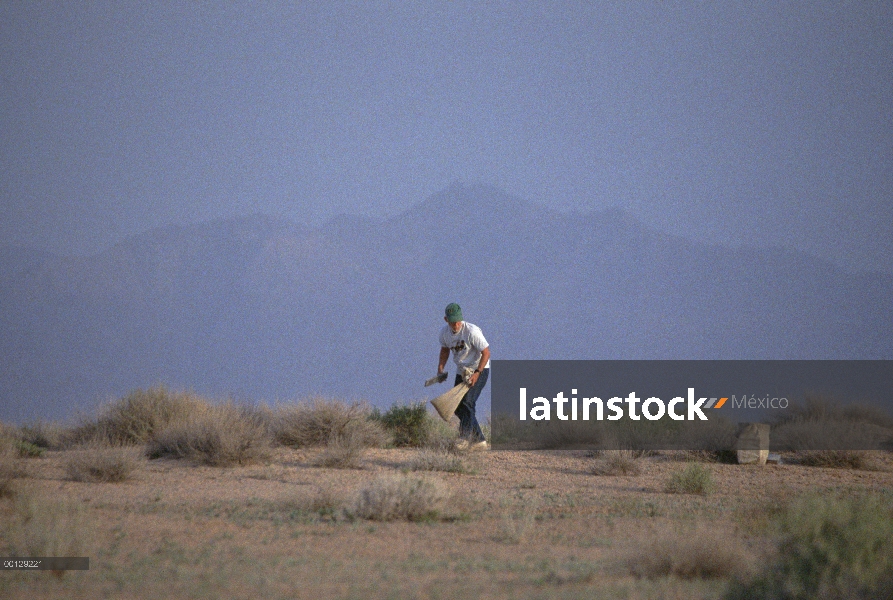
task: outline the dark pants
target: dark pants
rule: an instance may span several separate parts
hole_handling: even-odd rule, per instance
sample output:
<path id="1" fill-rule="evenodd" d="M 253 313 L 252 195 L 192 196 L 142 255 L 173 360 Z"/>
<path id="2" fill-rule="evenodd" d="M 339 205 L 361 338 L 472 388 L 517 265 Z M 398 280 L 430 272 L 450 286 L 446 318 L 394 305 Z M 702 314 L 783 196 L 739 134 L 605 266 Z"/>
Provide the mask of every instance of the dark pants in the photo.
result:
<path id="1" fill-rule="evenodd" d="M 485 441 L 484 435 L 476 418 L 475 411 L 476 402 L 482 390 L 488 381 L 490 368 L 487 368 L 480 372 L 478 379 L 475 385 L 469 389 L 454 412 L 460 421 L 459 434 L 461 438 L 467 439 L 472 443 Z M 457 374 L 454 385 L 457 385 L 463 381 L 462 375 Z"/>

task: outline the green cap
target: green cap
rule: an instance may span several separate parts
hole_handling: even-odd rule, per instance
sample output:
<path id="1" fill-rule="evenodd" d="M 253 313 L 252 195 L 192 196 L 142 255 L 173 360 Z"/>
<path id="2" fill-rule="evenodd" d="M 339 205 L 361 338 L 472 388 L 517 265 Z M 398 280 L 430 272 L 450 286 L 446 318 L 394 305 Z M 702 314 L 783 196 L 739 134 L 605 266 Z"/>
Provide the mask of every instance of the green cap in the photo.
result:
<path id="1" fill-rule="evenodd" d="M 458 322 L 463 320 L 463 317 L 461 309 L 459 305 L 455 303 L 450 303 L 445 310 L 445 316 L 449 323 L 453 323 Z"/>

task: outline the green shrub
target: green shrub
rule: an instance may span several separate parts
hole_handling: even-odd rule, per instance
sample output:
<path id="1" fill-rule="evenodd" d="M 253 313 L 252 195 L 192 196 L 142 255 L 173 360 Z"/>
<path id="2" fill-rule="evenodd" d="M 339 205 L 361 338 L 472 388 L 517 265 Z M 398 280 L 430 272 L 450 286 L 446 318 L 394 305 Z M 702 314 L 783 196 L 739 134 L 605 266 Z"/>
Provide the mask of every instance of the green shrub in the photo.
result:
<path id="1" fill-rule="evenodd" d="M 759 597 L 791 600 L 815 598 L 836 599 L 893 597 L 893 501 L 889 495 L 832 496 L 815 494 L 796 499 L 777 519 L 778 550 L 777 559 L 758 576 L 748 581 L 738 581 L 727 597 L 740 600 Z"/>
<path id="2" fill-rule="evenodd" d="M 377 409 L 372 412 L 372 418 L 382 424 L 391 435 L 395 446 L 400 447 L 423 447 L 429 443 L 435 432 L 435 423 L 433 418 L 428 412 L 426 402 L 420 402 L 403 405 L 394 405 L 382 414 Z"/>
<path id="3" fill-rule="evenodd" d="M 666 492 L 673 493 L 700 494 L 705 495 L 711 493 L 715 487 L 711 472 L 702 465 L 695 463 L 691 463 L 687 467 L 672 474 L 666 486 Z"/>

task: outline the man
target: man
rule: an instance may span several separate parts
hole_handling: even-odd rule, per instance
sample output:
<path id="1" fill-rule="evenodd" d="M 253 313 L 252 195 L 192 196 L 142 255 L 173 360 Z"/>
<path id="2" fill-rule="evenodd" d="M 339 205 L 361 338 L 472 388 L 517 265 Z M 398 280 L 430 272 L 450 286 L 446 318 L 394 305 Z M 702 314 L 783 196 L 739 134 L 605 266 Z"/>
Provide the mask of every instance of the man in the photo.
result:
<path id="1" fill-rule="evenodd" d="M 440 333 L 441 347 L 437 373 L 442 375 L 451 350 L 457 371 L 454 385 L 461 384 L 466 367 L 473 369 L 473 373 L 466 380 L 471 387 L 462 399 L 455 412 L 460 421 L 459 433 L 461 438 L 458 444 L 459 449 L 487 449 L 487 443 L 475 414 L 475 404 L 488 379 L 490 354 L 489 345 L 482 333 L 480 328 L 475 325 L 464 321 L 460 305 L 451 302 L 446 308 L 444 319 L 447 324 Z"/>

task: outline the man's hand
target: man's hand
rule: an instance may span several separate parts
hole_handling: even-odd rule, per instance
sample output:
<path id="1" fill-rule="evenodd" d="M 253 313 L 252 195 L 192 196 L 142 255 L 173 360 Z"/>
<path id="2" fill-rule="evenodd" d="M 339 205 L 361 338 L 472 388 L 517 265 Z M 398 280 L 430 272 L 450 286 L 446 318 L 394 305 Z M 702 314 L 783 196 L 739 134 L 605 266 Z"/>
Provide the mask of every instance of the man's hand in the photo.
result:
<path id="1" fill-rule="evenodd" d="M 480 372 L 475 372 L 474 371 L 468 379 L 468 381 L 469 385 L 473 387 L 475 385 L 479 378 L 480 374 Z"/>

